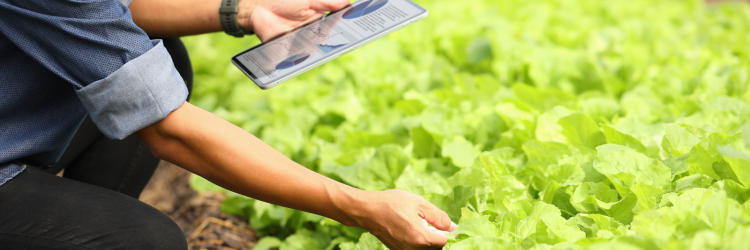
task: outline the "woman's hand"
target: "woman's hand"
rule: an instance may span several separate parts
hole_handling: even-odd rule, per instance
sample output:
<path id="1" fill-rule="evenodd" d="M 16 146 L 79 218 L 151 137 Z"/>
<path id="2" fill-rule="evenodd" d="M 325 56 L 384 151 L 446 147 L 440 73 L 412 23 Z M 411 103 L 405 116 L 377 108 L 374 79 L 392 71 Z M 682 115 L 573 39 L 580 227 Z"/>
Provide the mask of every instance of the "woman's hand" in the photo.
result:
<path id="1" fill-rule="evenodd" d="M 362 191 L 354 196 L 350 196 L 348 201 L 343 201 L 344 206 L 342 210 L 354 221 L 350 226 L 356 226 L 366 229 L 392 250 L 429 249 L 441 249 L 447 242 L 446 233 L 456 229 L 457 225 L 452 222 L 447 214 L 420 196 L 402 190 L 390 190 L 386 191 Z M 425 225 L 424 220 L 434 226 L 437 230 L 429 228 Z"/>
<path id="2" fill-rule="evenodd" d="M 238 22 L 243 29 L 249 30 L 253 30 L 260 39 L 264 41 L 272 37 L 292 29 L 302 24 L 321 17 L 327 11 L 333 11 L 341 9 L 349 4 L 350 0 L 244 0 L 239 3 L 240 12 L 238 15 Z"/>

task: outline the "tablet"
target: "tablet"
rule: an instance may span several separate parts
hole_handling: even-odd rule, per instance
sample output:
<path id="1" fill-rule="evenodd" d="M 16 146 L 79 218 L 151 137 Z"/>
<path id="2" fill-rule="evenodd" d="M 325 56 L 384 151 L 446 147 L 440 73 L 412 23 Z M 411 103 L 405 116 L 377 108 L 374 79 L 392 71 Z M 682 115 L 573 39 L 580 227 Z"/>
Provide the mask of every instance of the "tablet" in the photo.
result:
<path id="1" fill-rule="evenodd" d="M 238 54 L 231 59 L 234 65 L 238 68 L 262 89 L 268 89 L 373 41 L 421 19 L 426 17 L 428 13 L 424 8 L 409 0 L 360 0 L 338 11 L 330 13 L 322 18 L 275 37 Z"/>

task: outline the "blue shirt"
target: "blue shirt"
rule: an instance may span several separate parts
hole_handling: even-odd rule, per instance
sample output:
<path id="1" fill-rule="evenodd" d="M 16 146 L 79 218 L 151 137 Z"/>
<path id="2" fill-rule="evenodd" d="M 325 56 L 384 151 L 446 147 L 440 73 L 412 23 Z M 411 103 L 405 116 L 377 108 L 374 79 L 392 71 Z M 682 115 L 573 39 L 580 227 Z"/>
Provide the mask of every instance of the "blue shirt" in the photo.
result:
<path id="1" fill-rule="evenodd" d="M 158 121 L 182 105 L 187 95 L 187 90 L 182 79 L 174 67 L 170 57 L 160 40 L 150 40 L 144 32 L 134 24 L 127 5 L 131 0 L 61 0 L 31 1 L 27 0 L 0 0 L 0 186 L 25 169 L 17 160 L 36 165 L 49 165 L 58 160 L 86 115 L 90 116 L 99 129 L 109 138 L 122 139 L 145 127 Z"/>

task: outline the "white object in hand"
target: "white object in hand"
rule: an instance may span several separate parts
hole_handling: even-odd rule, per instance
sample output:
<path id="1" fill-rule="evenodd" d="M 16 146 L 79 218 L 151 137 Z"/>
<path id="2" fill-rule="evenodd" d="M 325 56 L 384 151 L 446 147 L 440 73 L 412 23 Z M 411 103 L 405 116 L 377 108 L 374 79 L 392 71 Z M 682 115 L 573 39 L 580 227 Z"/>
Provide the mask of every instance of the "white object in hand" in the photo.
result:
<path id="1" fill-rule="evenodd" d="M 443 231 L 430 226 L 428 222 L 424 219 L 423 218 L 421 219 L 424 226 L 424 227 L 428 229 L 428 231 L 443 234 L 441 235 L 446 235 L 450 233 L 447 231 Z"/>

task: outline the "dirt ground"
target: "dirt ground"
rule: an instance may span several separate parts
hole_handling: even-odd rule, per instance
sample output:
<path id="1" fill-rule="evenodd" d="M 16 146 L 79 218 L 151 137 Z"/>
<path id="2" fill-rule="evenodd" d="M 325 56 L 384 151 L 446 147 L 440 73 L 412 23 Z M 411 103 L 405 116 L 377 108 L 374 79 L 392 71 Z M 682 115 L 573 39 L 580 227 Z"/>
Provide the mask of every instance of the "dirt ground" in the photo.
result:
<path id="1" fill-rule="evenodd" d="M 254 231 L 248 227 L 247 219 L 242 217 L 223 214 L 219 208 L 224 198 L 223 194 L 215 193 L 206 193 L 198 194 L 189 187 L 190 173 L 170 163 L 162 161 L 148 184 L 141 195 L 140 200 L 154 207 L 168 215 L 178 224 L 185 234 L 190 250 L 227 250 L 252 249 L 258 239 Z"/>

